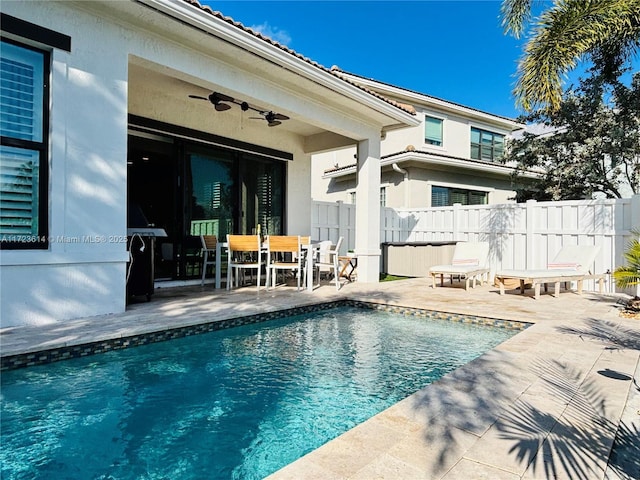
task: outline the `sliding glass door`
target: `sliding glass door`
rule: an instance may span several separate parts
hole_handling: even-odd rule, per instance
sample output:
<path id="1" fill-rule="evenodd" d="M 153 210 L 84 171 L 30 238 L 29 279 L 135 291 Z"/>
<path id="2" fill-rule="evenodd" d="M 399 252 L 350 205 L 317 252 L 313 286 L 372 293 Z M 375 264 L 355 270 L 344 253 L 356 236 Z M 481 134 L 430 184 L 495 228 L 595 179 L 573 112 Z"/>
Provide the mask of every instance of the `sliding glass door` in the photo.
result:
<path id="1" fill-rule="evenodd" d="M 157 239 L 155 269 L 155 280 L 199 278 L 202 266 L 200 234 L 215 235 L 224 242 L 228 233 L 252 234 L 256 232 L 259 224 L 262 234 L 282 234 L 284 227 L 284 197 L 286 162 L 239 151 L 197 143 L 169 136 L 136 133 L 129 136 L 129 159 L 128 180 L 129 202 L 139 206 L 149 223 L 166 230 L 168 237 Z"/>
<path id="2" fill-rule="evenodd" d="M 244 234 L 249 234 L 257 232 L 259 224 L 262 235 L 270 234 L 275 235 L 282 234 L 284 230 L 283 225 L 284 202 L 283 198 L 284 184 L 284 163 L 267 160 L 243 154 L 240 159 L 240 220 L 238 232 Z"/>

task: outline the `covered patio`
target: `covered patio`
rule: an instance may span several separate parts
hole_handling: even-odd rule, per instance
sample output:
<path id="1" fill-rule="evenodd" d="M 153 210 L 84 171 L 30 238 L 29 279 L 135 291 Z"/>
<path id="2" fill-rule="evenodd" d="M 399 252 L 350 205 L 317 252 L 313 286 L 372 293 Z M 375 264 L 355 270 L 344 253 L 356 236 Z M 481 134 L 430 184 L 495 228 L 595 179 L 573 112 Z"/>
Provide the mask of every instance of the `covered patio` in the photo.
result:
<path id="1" fill-rule="evenodd" d="M 387 131 L 419 124 L 412 107 L 396 103 L 342 78 L 339 74 L 193 0 L 144 0 L 140 1 L 44 2 L 10 2 L 3 6 L 3 26 L 14 41 L 44 46 L 51 50 L 50 158 L 43 159 L 43 177 L 50 181 L 40 223 L 44 225 L 37 252 L 23 245 L 2 251 L 3 282 L 1 312 L 3 325 L 40 324 L 125 311 L 126 272 L 129 255 L 128 227 L 150 226 L 164 231 L 153 260 L 157 279 L 185 280 L 199 277 L 191 268 L 196 248 L 193 241 L 199 234 L 253 233 L 260 225 L 264 234 L 310 235 L 311 209 L 311 154 L 349 145 L 357 145 L 358 187 L 356 250 L 359 261 L 359 281 L 377 283 L 380 263 L 379 216 L 369 214 L 379 209 L 380 139 Z M 144 225 L 131 225 L 134 210 L 141 211 Z"/>

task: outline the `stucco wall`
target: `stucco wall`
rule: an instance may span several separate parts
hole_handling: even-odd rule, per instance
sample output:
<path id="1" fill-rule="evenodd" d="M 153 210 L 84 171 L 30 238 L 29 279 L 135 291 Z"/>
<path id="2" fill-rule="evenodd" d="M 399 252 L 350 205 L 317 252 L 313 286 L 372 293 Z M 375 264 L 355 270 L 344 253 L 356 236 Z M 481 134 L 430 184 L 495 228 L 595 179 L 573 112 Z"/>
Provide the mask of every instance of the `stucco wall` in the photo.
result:
<path id="1" fill-rule="evenodd" d="M 56 2 L 3 2 L 2 11 L 8 14 L 71 36 L 72 53 L 54 49 L 52 53 L 50 134 L 49 225 L 50 246 L 48 251 L 2 251 L 0 314 L 2 326 L 43 323 L 81 316 L 123 311 L 125 307 L 126 223 L 126 151 L 127 129 L 126 106 L 127 67 L 126 40 L 108 24 L 77 12 L 69 12 L 65 6 Z"/>
<path id="2" fill-rule="evenodd" d="M 413 146 L 416 150 L 465 159 L 470 158 L 470 128 L 475 127 L 506 135 L 510 133 L 507 129 L 455 114 L 417 106 L 417 115 L 423 122 L 419 126 L 389 131 L 381 144 L 381 152 L 382 156 L 398 153 L 406 150 L 408 146 Z M 382 171 L 382 181 L 387 185 L 387 206 L 396 207 L 429 207 L 431 202 L 430 189 L 424 182 L 429 181 L 454 184 L 458 187 L 472 189 L 476 187 L 490 188 L 489 203 L 504 203 L 514 196 L 507 176 L 498 177 L 491 174 L 483 174 L 477 171 L 472 174 L 458 168 L 450 168 L 445 171 L 435 169 L 426 164 L 409 168 L 402 164 L 400 166 L 411 171 L 409 191 L 409 205 L 404 204 L 406 187 L 402 184 L 402 173 Z M 322 178 L 326 170 L 353 165 L 356 148 L 352 147 L 313 155 L 313 173 L 312 195 L 315 200 L 350 202 L 349 191 L 355 189 L 355 178 L 341 177 L 332 179 Z M 443 119 L 443 146 L 436 146 L 424 143 L 424 115 Z"/>
<path id="3" fill-rule="evenodd" d="M 139 58 L 185 72 L 195 78 L 211 78 L 237 86 L 242 73 L 212 59 L 204 62 L 197 52 L 179 44 L 79 10 L 72 9 L 60 2 L 9 2 L 1 5 L 4 13 L 70 36 L 72 40 L 71 53 L 53 49 L 52 58 L 49 201 L 50 249 L 40 251 L 2 251 L 0 263 L 0 318 L 2 326 L 47 323 L 86 316 L 122 312 L 125 308 L 126 268 L 128 257 L 126 240 L 127 142 L 127 114 L 131 113 L 293 153 L 295 159 L 288 163 L 287 178 L 288 220 L 287 231 L 308 235 L 310 228 L 310 157 L 302 152 L 302 139 L 281 129 L 269 128 L 261 121 L 229 122 L 230 117 L 216 117 L 214 111 L 186 98 L 179 103 L 161 90 L 145 89 L 129 91 L 129 69 L 132 59 Z"/>

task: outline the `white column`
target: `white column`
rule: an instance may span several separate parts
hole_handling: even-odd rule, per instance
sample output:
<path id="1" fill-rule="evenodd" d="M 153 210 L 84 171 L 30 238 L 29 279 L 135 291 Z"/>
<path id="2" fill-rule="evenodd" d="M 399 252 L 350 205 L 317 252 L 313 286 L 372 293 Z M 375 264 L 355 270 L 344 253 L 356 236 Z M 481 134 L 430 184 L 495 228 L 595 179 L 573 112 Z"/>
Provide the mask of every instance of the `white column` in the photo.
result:
<path id="1" fill-rule="evenodd" d="M 380 134 L 358 142 L 357 165 L 356 211 L 355 251 L 358 259 L 357 275 L 358 281 L 370 283 L 379 283 L 380 263 L 380 181 L 381 177 L 380 164 Z"/>

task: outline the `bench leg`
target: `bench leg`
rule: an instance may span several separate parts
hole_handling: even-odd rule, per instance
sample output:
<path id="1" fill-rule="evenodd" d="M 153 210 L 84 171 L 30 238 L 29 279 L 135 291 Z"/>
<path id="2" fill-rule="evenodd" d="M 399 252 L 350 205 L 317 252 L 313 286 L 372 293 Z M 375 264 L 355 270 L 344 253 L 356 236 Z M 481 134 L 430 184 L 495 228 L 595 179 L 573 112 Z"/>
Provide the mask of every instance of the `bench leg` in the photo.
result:
<path id="1" fill-rule="evenodd" d="M 559 297 L 560 289 L 560 282 L 555 282 L 554 285 L 554 295 L 555 297 Z"/>
<path id="2" fill-rule="evenodd" d="M 524 279 L 521 279 L 520 282 L 520 293 L 523 294 L 525 293 L 525 283 Z"/>
<path id="3" fill-rule="evenodd" d="M 504 295 L 505 293 L 505 289 L 504 278 L 497 277 L 497 279 L 499 286 L 500 291 L 500 295 Z"/>
<path id="4" fill-rule="evenodd" d="M 534 286 L 534 297 L 535 299 L 539 299 L 540 295 L 540 283 L 535 283 Z"/>
<path id="5" fill-rule="evenodd" d="M 580 279 L 578 281 L 577 279 L 577 284 L 578 294 L 581 295 L 582 295 L 583 285 L 583 281 L 584 280 Z"/>

